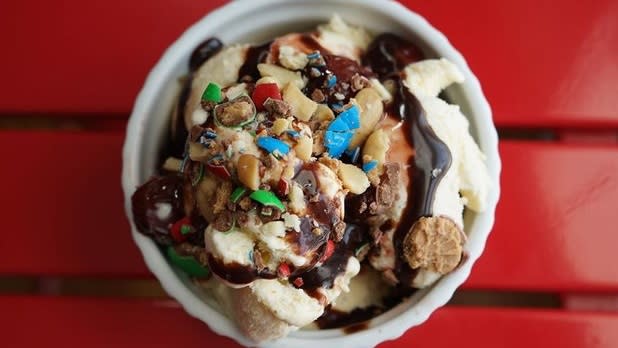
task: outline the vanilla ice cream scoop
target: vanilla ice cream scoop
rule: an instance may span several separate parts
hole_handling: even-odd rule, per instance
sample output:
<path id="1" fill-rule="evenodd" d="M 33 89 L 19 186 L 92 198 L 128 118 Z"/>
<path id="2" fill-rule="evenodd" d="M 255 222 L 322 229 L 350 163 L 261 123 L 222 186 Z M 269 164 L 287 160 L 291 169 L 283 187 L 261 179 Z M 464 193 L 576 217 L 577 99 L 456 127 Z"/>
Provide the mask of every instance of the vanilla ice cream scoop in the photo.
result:
<path id="1" fill-rule="evenodd" d="M 468 132 L 468 124 L 458 107 L 437 97 L 450 84 L 464 80 L 456 66 L 445 59 L 423 60 L 423 54 L 415 45 L 391 33 L 375 35 L 360 27 L 349 24 L 336 15 L 328 22 L 306 33 L 287 33 L 261 45 L 237 44 L 226 46 L 214 37 L 203 42 L 190 57 L 190 69 L 172 119 L 172 142 L 160 176 L 145 183 L 133 196 L 134 212 L 137 228 L 168 249 L 169 260 L 206 288 L 243 332 L 256 342 L 278 338 L 315 322 L 320 327 L 334 327 L 328 320 L 331 310 L 355 312 L 354 306 L 370 306 L 374 314 L 386 309 L 384 302 L 396 283 L 400 288 L 423 288 L 459 265 L 466 237 L 463 231 L 463 206 L 479 211 L 485 207 L 489 181 L 483 155 Z M 372 268 L 350 286 L 361 267 Z M 376 277 L 383 277 L 373 292 Z"/>

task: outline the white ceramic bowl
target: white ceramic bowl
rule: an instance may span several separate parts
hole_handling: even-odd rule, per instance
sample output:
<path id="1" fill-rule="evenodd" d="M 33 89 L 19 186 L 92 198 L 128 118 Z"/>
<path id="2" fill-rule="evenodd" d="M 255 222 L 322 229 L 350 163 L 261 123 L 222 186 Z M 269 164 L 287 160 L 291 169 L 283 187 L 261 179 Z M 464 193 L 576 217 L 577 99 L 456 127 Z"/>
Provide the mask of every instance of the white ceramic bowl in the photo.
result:
<path id="1" fill-rule="evenodd" d="M 125 206 L 128 217 L 132 221 L 130 197 L 137 187 L 156 171 L 155 165 L 178 90 L 177 78 L 187 72 L 188 58 L 195 47 L 207 37 L 218 36 L 224 43 L 247 42 L 260 43 L 283 33 L 311 28 L 320 23 L 326 22 L 333 13 L 337 13 L 351 23 L 363 26 L 376 33 L 388 31 L 399 34 L 413 41 L 430 57 L 447 57 L 463 71 L 466 79 L 465 83 L 448 88 L 447 94 L 452 102 L 459 104 L 470 121 L 472 134 L 486 155 L 492 184 L 487 211 L 481 214 L 467 212 L 465 218 L 465 231 L 470 236 L 465 247 L 468 257 L 458 269 L 443 278 L 430 288 L 419 291 L 411 298 L 371 321 L 367 330 L 347 335 L 340 330 L 298 331 L 281 340 L 264 344 L 270 347 L 368 347 L 400 336 L 408 329 L 425 321 L 431 313 L 450 299 L 456 288 L 466 280 L 474 263 L 481 254 L 494 221 L 495 206 L 498 200 L 500 163 L 497 145 L 497 135 L 492 120 L 491 110 L 478 82 L 459 52 L 452 47 L 446 38 L 421 17 L 394 1 L 360 0 L 263 0 L 232 2 L 209 14 L 186 31 L 165 53 L 150 73 L 136 101 L 128 126 L 123 153 L 122 183 L 125 197 Z M 188 278 L 171 267 L 152 240 L 138 233 L 132 222 L 132 235 L 148 267 L 157 277 L 166 291 L 179 302 L 189 314 L 201 320 L 217 333 L 228 336 L 245 345 L 252 345 L 228 318 L 219 313 L 217 304 L 193 285 Z"/>

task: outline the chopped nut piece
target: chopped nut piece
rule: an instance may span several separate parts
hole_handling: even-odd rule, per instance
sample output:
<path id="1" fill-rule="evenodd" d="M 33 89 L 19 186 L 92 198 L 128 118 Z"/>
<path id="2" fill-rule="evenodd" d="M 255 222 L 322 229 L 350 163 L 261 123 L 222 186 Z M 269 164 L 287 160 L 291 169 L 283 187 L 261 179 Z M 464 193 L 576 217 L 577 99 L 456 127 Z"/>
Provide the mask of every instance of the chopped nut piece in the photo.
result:
<path id="1" fill-rule="evenodd" d="M 168 171 L 177 172 L 180 170 L 180 165 L 181 167 L 182 160 L 172 157 L 168 157 L 165 161 L 162 168 Z"/>
<path id="2" fill-rule="evenodd" d="M 359 168 L 353 165 L 349 164 L 342 163 L 339 168 L 337 173 L 343 184 L 343 187 L 347 189 L 352 193 L 357 194 L 362 194 L 370 185 L 369 181 L 365 173 Z"/>
<path id="3" fill-rule="evenodd" d="M 316 111 L 318 104 L 304 95 L 300 89 L 293 83 L 290 83 L 282 90 L 283 100 L 289 103 L 292 109 L 292 114 L 298 119 L 305 122 L 309 121 L 314 112 Z"/>
<path id="4" fill-rule="evenodd" d="M 333 112 L 331 108 L 330 108 L 325 104 L 319 104 L 314 115 L 312 119 L 315 121 L 321 122 L 326 121 L 330 121 L 334 119 L 335 117 Z"/>
<path id="5" fill-rule="evenodd" d="M 405 236 L 403 247 L 404 255 L 409 265 L 413 269 L 421 268 L 444 275 L 455 269 L 461 261 L 465 236 L 456 224 L 449 218 L 439 216 L 437 217 L 421 217 L 414 225 L 409 233 Z"/>
<path id="6" fill-rule="evenodd" d="M 378 173 L 382 173 L 382 168 L 386 158 L 386 154 L 390 146 L 390 141 L 388 136 L 383 129 L 378 129 L 373 131 L 366 141 L 362 151 L 363 155 L 363 160 L 367 158 L 379 161 L 378 162 Z"/>
<path id="7" fill-rule="evenodd" d="M 353 91 L 358 91 L 369 86 L 370 86 L 370 84 L 369 80 L 365 77 L 360 75 L 361 74 L 356 73 L 351 79 L 351 86 Z"/>
<path id="8" fill-rule="evenodd" d="M 321 103 L 325 101 L 326 99 L 326 97 L 322 91 L 323 90 L 317 89 L 315 89 L 311 94 L 311 99 L 314 101 L 318 103 Z"/>
<path id="9" fill-rule="evenodd" d="M 279 118 L 274 121 L 272 129 L 273 133 L 278 136 L 282 134 L 289 126 L 289 122 L 287 119 L 283 118 Z"/>
<path id="10" fill-rule="evenodd" d="M 287 212 L 282 215 L 282 216 L 284 220 L 284 224 L 286 228 L 290 228 L 297 232 L 301 231 L 300 230 L 300 225 L 301 221 L 299 217 L 297 215 L 288 213 Z"/>
<path id="11" fill-rule="evenodd" d="M 290 211 L 298 215 L 303 215 L 305 211 L 306 205 L 303 192 L 301 187 L 297 183 L 293 183 L 290 188 L 290 191 L 288 195 L 289 201 L 288 207 Z"/>
<path id="12" fill-rule="evenodd" d="M 259 169 L 260 161 L 255 156 L 248 154 L 243 154 L 239 157 L 237 166 L 238 176 L 240 182 L 247 187 L 252 190 L 257 190 L 260 184 L 260 180 Z"/>
<path id="13" fill-rule="evenodd" d="M 343 163 L 337 159 L 335 159 L 327 155 L 323 155 L 325 156 L 320 157 L 319 162 L 323 164 L 333 171 L 336 174 L 339 168 L 339 166 Z"/>
<path id="14" fill-rule="evenodd" d="M 305 135 L 301 135 L 296 144 L 294 148 L 296 153 L 296 157 L 300 159 L 305 162 L 311 161 L 312 147 L 313 149 L 313 142 L 311 138 Z"/>
<path id="15" fill-rule="evenodd" d="M 353 149 L 363 144 L 363 143 L 375 128 L 382 117 L 384 111 L 383 108 L 383 103 L 378 93 L 372 88 L 365 88 L 358 92 L 355 97 L 356 102 L 360 109 L 360 128 L 357 129 L 348 146 L 349 149 Z"/>
<path id="16" fill-rule="evenodd" d="M 189 156 L 191 160 L 198 162 L 205 162 L 209 160 L 213 155 L 213 150 L 215 149 L 207 148 L 199 143 L 193 142 L 189 142 Z"/>
<path id="17" fill-rule="evenodd" d="M 278 84 L 277 80 L 274 78 L 270 76 L 266 76 L 261 78 L 256 82 L 256 86 L 262 84 L 273 83 Z"/>
<path id="18" fill-rule="evenodd" d="M 313 135 L 313 145 L 312 152 L 314 156 L 318 156 L 325 152 L 326 150 L 324 144 L 324 136 L 325 132 L 322 130 L 316 130 Z"/>
<path id="19" fill-rule="evenodd" d="M 280 64 L 289 69 L 294 70 L 301 70 L 307 65 L 308 61 L 307 55 L 299 51 L 293 47 L 287 45 L 283 45 L 279 47 L 279 60 Z"/>
<path id="20" fill-rule="evenodd" d="M 276 81 L 279 88 L 281 88 L 289 84 L 293 84 L 300 89 L 305 86 L 305 82 L 300 74 L 300 73 L 292 71 L 282 67 L 276 65 L 263 63 L 258 65 L 258 70 L 262 76 L 266 76 L 273 77 Z"/>

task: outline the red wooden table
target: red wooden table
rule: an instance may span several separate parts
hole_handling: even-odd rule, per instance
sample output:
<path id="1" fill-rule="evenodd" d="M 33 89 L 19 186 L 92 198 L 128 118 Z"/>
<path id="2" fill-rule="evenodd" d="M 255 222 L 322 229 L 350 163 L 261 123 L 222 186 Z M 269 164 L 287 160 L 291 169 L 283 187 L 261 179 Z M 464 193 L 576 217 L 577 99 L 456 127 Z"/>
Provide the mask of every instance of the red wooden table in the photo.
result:
<path id="1" fill-rule="evenodd" d="M 120 184 L 120 153 L 126 121 L 141 83 L 162 52 L 187 26 L 224 1 L 178 0 L 174 1 L 110 0 L 104 2 L 12 0 L 0 2 L 0 138 L 3 236 L 0 246 L 0 329 L 4 347 L 64 344 L 68 346 L 122 346 L 235 347 L 231 340 L 214 335 L 205 325 L 185 315 L 176 303 L 164 296 L 147 270 L 131 238 L 123 211 Z M 485 253 L 452 303 L 436 312 L 425 325 L 411 330 L 397 341 L 384 343 L 380 347 L 522 347 L 618 347 L 618 269 L 615 265 L 618 242 L 618 0 L 579 1 L 575 0 L 470 1 L 420 0 L 404 2 L 441 30 L 464 55 L 482 83 L 500 131 L 503 166 L 502 193 L 495 226 Z"/>

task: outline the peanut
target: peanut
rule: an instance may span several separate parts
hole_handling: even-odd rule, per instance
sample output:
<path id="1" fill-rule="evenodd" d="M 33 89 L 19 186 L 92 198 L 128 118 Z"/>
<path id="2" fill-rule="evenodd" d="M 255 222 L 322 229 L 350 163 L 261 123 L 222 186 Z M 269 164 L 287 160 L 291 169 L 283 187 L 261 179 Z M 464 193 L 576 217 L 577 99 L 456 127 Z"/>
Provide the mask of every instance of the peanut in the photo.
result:
<path id="1" fill-rule="evenodd" d="M 239 181 L 247 187 L 252 190 L 257 190 L 260 184 L 259 167 L 260 162 L 255 156 L 248 154 L 244 154 L 239 157 L 238 162 L 238 166 L 237 168 Z"/>
<path id="2" fill-rule="evenodd" d="M 302 78 L 300 74 L 276 65 L 263 63 L 258 65 L 258 69 L 260 73 L 263 77 L 268 76 L 274 78 L 279 88 L 283 87 L 290 83 L 294 84 L 297 88 L 301 89 L 305 86 L 305 82 Z"/>
<path id="3" fill-rule="evenodd" d="M 365 173 L 359 168 L 353 165 L 343 163 L 339 165 L 338 171 L 338 175 L 342 182 L 344 188 L 348 189 L 351 193 L 356 194 L 362 194 L 370 185 L 369 181 Z"/>
<path id="4" fill-rule="evenodd" d="M 318 104 L 309 98 L 304 95 L 297 85 L 293 83 L 288 83 L 286 87 L 282 90 L 283 100 L 286 101 L 291 106 L 292 110 L 292 114 L 299 120 L 306 122 L 310 120 L 313 114 L 317 110 Z"/>
<path id="5" fill-rule="evenodd" d="M 361 145 L 375 128 L 375 127 L 380 120 L 383 114 L 383 104 L 380 95 L 372 88 L 364 88 L 356 94 L 355 99 L 361 111 L 360 118 L 360 127 L 355 133 L 349 144 L 348 148 L 353 149 Z"/>
<path id="6" fill-rule="evenodd" d="M 296 145 L 294 149 L 296 153 L 296 157 L 300 159 L 305 162 L 310 161 L 313 147 L 313 142 L 311 138 L 303 134 L 298 140 Z"/>
<path id="7" fill-rule="evenodd" d="M 369 137 L 368 137 L 362 150 L 363 155 L 363 159 L 367 158 L 378 161 L 378 167 L 380 173 L 386 158 L 386 153 L 390 146 L 390 141 L 388 136 L 383 129 L 378 129 L 373 131 Z"/>

